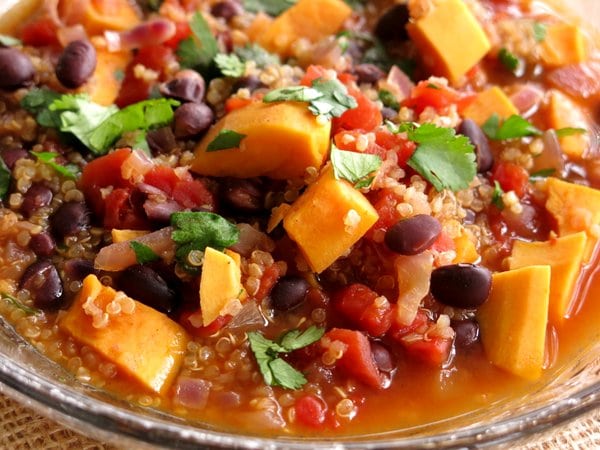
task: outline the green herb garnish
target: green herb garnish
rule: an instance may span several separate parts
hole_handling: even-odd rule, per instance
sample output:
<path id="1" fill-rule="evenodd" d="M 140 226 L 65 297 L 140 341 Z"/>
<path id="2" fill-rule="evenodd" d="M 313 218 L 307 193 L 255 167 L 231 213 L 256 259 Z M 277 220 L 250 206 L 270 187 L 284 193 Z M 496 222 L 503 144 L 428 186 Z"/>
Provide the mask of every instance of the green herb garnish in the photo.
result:
<path id="1" fill-rule="evenodd" d="M 537 171 L 530 174 L 529 178 L 532 180 L 544 178 L 551 176 L 556 173 L 556 169 L 554 168 L 545 168 L 547 169 L 542 169 Z"/>
<path id="2" fill-rule="evenodd" d="M 8 193 L 10 185 L 11 177 L 11 172 L 6 165 L 3 159 L 0 157 L 0 199 L 4 199 Z"/>
<path id="3" fill-rule="evenodd" d="M 243 62 L 252 61 L 260 68 L 264 68 L 270 65 L 276 65 L 280 64 L 280 60 L 278 56 L 267 51 L 256 43 L 252 44 L 247 44 L 244 46 L 235 48 L 234 52 Z"/>
<path id="4" fill-rule="evenodd" d="M 555 133 L 558 138 L 574 135 L 583 134 L 587 133 L 587 131 L 585 128 L 571 127 L 564 127 L 566 128 L 562 128 L 555 130 Z"/>
<path id="5" fill-rule="evenodd" d="M 0 34 L 0 45 L 7 47 L 19 46 L 22 45 L 22 41 L 14 37 L 8 35 Z"/>
<path id="6" fill-rule="evenodd" d="M 332 144 L 330 158 L 333 166 L 334 174 L 337 179 L 344 179 L 354 184 L 356 188 L 368 187 L 374 178 L 368 176 L 381 167 L 382 159 L 377 155 L 340 150 Z"/>
<path id="7" fill-rule="evenodd" d="M 501 48 L 498 53 L 498 57 L 503 66 L 512 72 L 515 72 L 519 65 L 519 60 L 514 54 L 510 52 L 505 48 Z"/>
<path id="8" fill-rule="evenodd" d="M 39 125 L 49 128 L 58 128 L 60 125 L 60 115 L 58 112 L 50 111 L 49 107 L 55 100 L 61 97 L 61 94 L 46 88 L 34 88 L 27 93 L 22 99 L 20 103 L 23 108 L 31 114 L 36 116 L 36 120 Z"/>
<path id="9" fill-rule="evenodd" d="M 41 313 L 41 310 L 27 306 L 22 303 L 17 299 L 13 296 L 9 294 L 4 292 L 0 292 L 0 296 L 15 307 L 22 311 L 27 315 L 36 315 Z"/>
<path id="10" fill-rule="evenodd" d="M 534 22 L 533 27 L 533 32 L 534 38 L 537 43 L 541 42 L 545 39 L 547 32 L 547 28 L 545 24 L 538 22 Z"/>
<path id="11" fill-rule="evenodd" d="M 214 60 L 216 65 L 224 76 L 238 78 L 244 75 L 246 67 L 246 64 L 235 54 L 226 54 L 220 53 L 216 55 Z"/>
<path id="12" fill-rule="evenodd" d="M 303 374 L 294 368 L 280 357 L 279 354 L 286 353 L 305 347 L 319 340 L 324 335 L 324 329 L 316 327 L 313 325 L 304 331 L 294 330 L 288 332 L 281 336 L 278 342 L 271 341 L 258 332 L 248 332 L 247 334 L 251 349 L 254 354 L 265 383 L 272 386 L 279 386 L 288 389 L 300 389 L 307 381 Z"/>
<path id="13" fill-rule="evenodd" d="M 423 125 L 406 129 L 409 139 L 419 145 L 407 163 L 428 181 L 439 191 L 445 188 L 455 191 L 467 188 L 476 174 L 476 158 L 474 148 L 467 137 L 455 133 L 454 129 L 441 127 L 431 124 L 423 124 Z"/>
<path id="14" fill-rule="evenodd" d="M 232 130 L 222 129 L 215 138 L 208 145 L 206 151 L 210 152 L 229 149 L 235 148 L 239 148 L 240 142 L 247 136 Z"/>
<path id="15" fill-rule="evenodd" d="M 379 91 L 378 96 L 379 100 L 382 102 L 384 106 L 391 108 L 397 111 L 400 107 L 400 105 L 393 93 L 388 90 L 383 89 Z"/>
<path id="16" fill-rule="evenodd" d="M 498 114 L 494 114 L 483 124 L 482 129 L 489 138 L 495 140 L 503 140 L 520 138 L 524 137 L 542 135 L 541 131 L 528 121 L 519 115 L 512 115 L 501 124 Z"/>
<path id="17" fill-rule="evenodd" d="M 192 250 L 204 251 L 206 247 L 210 247 L 221 250 L 234 244 L 239 240 L 239 231 L 237 227 L 222 217 L 216 214 L 208 212 L 176 212 L 171 215 L 171 224 L 174 229 L 171 236 L 176 245 L 176 258 L 181 267 L 191 273 L 197 273 L 199 268 L 188 263 L 188 255 Z"/>
<path id="18" fill-rule="evenodd" d="M 284 12 L 296 3 L 296 0 L 244 0 L 244 9 L 250 12 L 263 12 L 268 14 L 272 16 L 277 16 Z"/>
<path id="19" fill-rule="evenodd" d="M 210 29 L 208 24 L 200 12 L 196 12 L 190 21 L 190 27 L 192 32 L 192 36 L 182 40 L 177 49 L 177 53 L 181 67 L 195 69 L 205 74 L 211 70 L 213 66 L 213 61 L 218 52 L 218 47 L 217 42 Z"/>
<path id="20" fill-rule="evenodd" d="M 140 242 L 136 241 L 130 241 L 129 244 L 130 247 L 134 252 L 136 256 L 136 260 L 138 264 L 145 264 L 161 259 L 151 248 L 144 244 Z"/>
<path id="21" fill-rule="evenodd" d="M 79 169 L 76 165 L 72 164 L 63 165 L 56 163 L 56 158 L 58 154 L 51 152 L 34 152 L 30 152 L 37 157 L 36 158 L 54 169 L 58 173 L 62 175 L 67 178 L 74 180 L 78 178 L 79 174 Z"/>
<path id="22" fill-rule="evenodd" d="M 504 193 L 504 192 L 498 181 L 494 180 L 494 190 L 492 194 L 492 196 L 491 203 L 495 205 L 500 210 L 504 209 L 504 203 L 502 197 Z"/>

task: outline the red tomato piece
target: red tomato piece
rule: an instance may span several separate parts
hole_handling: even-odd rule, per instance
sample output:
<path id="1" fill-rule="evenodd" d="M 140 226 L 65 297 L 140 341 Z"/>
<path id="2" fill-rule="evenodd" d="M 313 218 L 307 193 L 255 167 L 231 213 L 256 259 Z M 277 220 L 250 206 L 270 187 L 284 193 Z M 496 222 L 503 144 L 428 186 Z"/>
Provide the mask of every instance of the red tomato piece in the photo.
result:
<path id="1" fill-rule="evenodd" d="M 80 186 L 88 203 L 96 215 L 103 216 L 105 203 L 100 189 L 111 186 L 116 188 L 123 187 L 131 187 L 129 181 L 122 178 L 121 173 L 121 164 L 131 155 L 131 149 L 123 148 L 96 159 L 87 164 L 84 168 L 80 180 Z"/>
<path id="2" fill-rule="evenodd" d="M 525 194 L 529 183 L 529 175 L 526 169 L 512 162 L 499 162 L 492 170 L 491 179 L 492 183 L 497 180 L 503 191 L 507 192 L 513 190 L 520 199 Z"/>
<path id="3" fill-rule="evenodd" d="M 431 249 L 435 251 L 442 252 L 450 251 L 455 249 L 455 243 L 453 239 L 446 233 L 442 231 L 439 236 L 437 240 L 432 245 Z"/>
<path id="4" fill-rule="evenodd" d="M 208 337 L 216 333 L 228 323 L 232 319 L 232 315 L 220 315 L 212 322 L 206 326 L 196 326 L 193 324 L 202 323 L 202 318 L 200 309 L 195 311 L 186 311 L 182 312 L 179 318 L 179 323 L 191 334 L 196 337 Z"/>
<path id="5" fill-rule="evenodd" d="M 175 187 L 180 180 L 176 173 L 172 168 L 165 166 L 156 166 L 144 175 L 144 182 L 163 191 L 170 197 Z"/>
<path id="6" fill-rule="evenodd" d="M 332 298 L 334 306 L 342 315 L 353 323 L 359 329 L 368 333 L 373 336 L 380 336 L 386 333 L 391 326 L 392 318 L 392 305 L 386 300 L 381 298 L 379 294 L 363 284 L 356 283 L 345 287 L 341 290 L 335 293 Z"/>
<path id="7" fill-rule="evenodd" d="M 301 79 L 299 84 L 306 86 L 311 86 L 313 81 L 324 76 L 327 70 L 327 69 L 321 66 L 317 65 L 310 65 L 307 69 L 305 74 L 303 78 Z"/>
<path id="8" fill-rule="evenodd" d="M 376 192 L 370 200 L 377 212 L 379 217 L 377 221 L 369 230 L 366 234 L 366 238 L 373 240 L 376 235 L 379 234 L 384 233 L 401 218 L 400 214 L 396 208 L 399 201 L 401 201 L 397 194 L 390 189 L 383 189 Z"/>
<path id="9" fill-rule="evenodd" d="M 172 196 L 175 201 L 185 208 L 202 208 L 206 210 L 213 211 L 215 210 L 215 199 L 212 193 L 208 189 L 203 181 L 199 180 L 180 180 L 175 185 L 172 192 Z"/>
<path id="10" fill-rule="evenodd" d="M 227 113 L 229 113 L 233 111 L 244 107 L 252 103 L 254 101 L 250 99 L 245 99 L 237 97 L 232 97 L 228 99 L 227 99 L 225 103 L 225 109 Z"/>
<path id="11" fill-rule="evenodd" d="M 313 395 L 305 395 L 296 400 L 294 407 L 296 419 L 301 423 L 307 426 L 317 428 L 322 426 L 326 419 L 327 406 L 322 401 Z"/>
<path id="12" fill-rule="evenodd" d="M 333 123 L 334 133 L 341 130 L 347 130 L 360 129 L 366 131 L 370 131 L 382 124 L 382 116 L 380 111 L 376 104 L 366 97 L 360 90 L 352 87 L 348 89 L 349 94 L 355 98 L 357 102 L 357 107 L 346 111 L 339 118 L 334 118 Z"/>
<path id="13" fill-rule="evenodd" d="M 146 229 L 149 225 L 142 212 L 137 210 L 131 200 L 131 194 L 132 190 L 129 188 L 116 188 L 105 197 L 105 212 L 103 221 L 104 227 L 110 229 L 114 228 L 121 229 Z"/>
<path id="14" fill-rule="evenodd" d="M 333 328 L 324 335 L 332 341 L 342 341 L 347 347 L 341 358 L 336 362 L 336 366 L 342 371 L 369 386 L 379 389 L 383 389 L 383 380 L 379 371 L 376 365 L 369 341 L 366 335 L 361 332 L 347 329 Z"/>
<path id="15" fill-rule="evenodd" d="M 406 167 L 408 159 L 410 158 L 416 149 L 416 143 L 406 139 L 400 135 L 392 133 L 387 127 L 381 127 L 375 132 L 376 138 L 376 144 L 387 150 L 395 149 L 398 157 L 398 165 L 401 167 Z"/>
<path id="16" fill-rule="evenodd" d="M 266 268 L 262 276 L 260 281 L 260 285 L 258 290 L 254 296 L 259 301 L 263 299 L 268 295 L 279 278 L 281 274 L 277 265 L 273 264 Z"/>
<path id="17" fill-rule="evenodd" d="M 187 38 L 191 35 L 191 30 L 188 22 L 176 22 L 175 24 L 176 30 L 174 35 L 168 40 L 162 44 L 174 50 L 176 50 L 178 46 L 181 41 Z"/>
<path id="18" fill-rule="evenodd" d="M 60 45 L 57 35 L 57 25 L 48 17 L 42 17 L 23 26 L 21 33 L 21 39 L 25 45 L 34 46 L 56 46 Z"/>
<path id="19" fill-rule="evenodd" d="M 410 97 L 403 101 L 403 106 L 414 109 L 417 114 L 421 114 L 426 107 L 430 106 L 439 112 L 453 104 L 457 105 L 459 112 L 474 100 L 474 94 L 461 93 L 449 87 L 434 84 L 426 80 L 418 83 L 412 92 Z"/>

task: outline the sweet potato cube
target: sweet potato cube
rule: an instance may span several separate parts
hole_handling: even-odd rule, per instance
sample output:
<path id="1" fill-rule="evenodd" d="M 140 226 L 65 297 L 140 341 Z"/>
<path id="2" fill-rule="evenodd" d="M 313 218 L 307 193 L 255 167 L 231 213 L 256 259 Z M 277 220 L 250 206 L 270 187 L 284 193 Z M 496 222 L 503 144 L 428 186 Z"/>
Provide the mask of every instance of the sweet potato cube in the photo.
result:
<path id="1" fill-rule="evenodd" d="M 587 240 L 586 232 L 581 232 L 543 242 L 535 242 L 515 241 L 509 263 L 510 270 L 533 265 L 548 264 L 551 268 L 551 275 L 549 309 L 549 320 L 555 324 L 560 324 L 569 310 L 575 287 L 579 276 Z"/>
<path id="2" fill-rule="evenodd" d="M 230 176 L 244 178 L 258 176 L 265 176 L 277 179 L 302 178 L 305 174 L 306 168 L 311 166 L 317 168 L 321 168 L 329 148 L 330 122 L 319 123 L 316 118 L 307 108 L 305 103 L 290 102 L 270 103 L 255 102 L 229 113 L 212 127 L 196 148 L 195 157 L 192 163 L 192 170 L 200 175 L 219 176 Z M 208 146 L 222 130 L 232 130 L 246 136 L 241 141 L 238 148 L 227 149 L 216 151 L 207 151 Z"/>
<path id="3" fill-rule="evenodd" d="M 497 114 L 501 119 L 505 119 L 514 114 L 520 113 L 505 93 L 497 86 L 494 86 L 477 94 L 475 99 L 463 112 L 463 116 L 474 121 L 479 125 L 483 125 L 493 114 Z"/>
<path id="4" fill-rule="evenodd" d="M 587 233 L 588 237 L 584 252 L 583 260 L 584 264 L 591 260 L 598 241 L 596 229 L 600 223 L 600 191 L 589 187 L 564 181 L 550 176 L 547 181 L 547 187 L 548 195 L 545 207 L 557 221 L 559 236 L 564 236 L 583 231 Z"/>
<path id="5" fill-rule="evenodd" d="M 200 306 L 202 314 L 203 325 L 207 326 L 211 323 L 219 316 L 229 303 L 238 299 L 244 294 L 244 289 L 241 282 L 241 274 L 240 265 L 236 258 L 207 246 L 205 251 L 199 290 L 200 298 Z"/>
<path id="6" fill-rule="evenodd" d="M 588 129 L 589 125 L 583 112 L 579 106 L 565 95 L 558 91 L 552 91 L 548 107 L 548 128 L 558 129 L 570 127 Z M 571 158 L 581 159 L 590 145 L 590 137 L 588 132 L 583 134 L 574 134 L 567 136 L 560 137 L 559 142 L 564 153 Z"/>
<path id="7" fill-rule="evenodd" d="M 258 43 L 269 51 L 276 53 L 285 58 L 290 56 L 293 44 L 299 39 L 304 38 L 312 42 L 316 42 L 328 36 L 336 33 L 341 27 L 344 21 L 350 17 L 352 10 L 343 0 L 301 0 L 276 18 L 266 29 L 264 33 L 258 36 Z"/>
<path id="8" fill-rule="evenodd" d="M 121 372 L 137 382 L 140 386 L 156 393 L 163 394 L 168 390 L 181 365 L 189 339 L 184 329 L 165 315 L 116 291 L 110 287 L 102 285 L 95 275 L 89 275 L 84 279 L 82 288 L 76 300 L 60 320 L 59 327 L 80 343 L 88 346 L 116 365 Z M 119 308 L 120 312 L 114 313 Z"/>
<path id="9" fill-rule="evenodd" d="M 409 35 L 420 52 L 424 57 L 424 63 L 437 75 L 444 76 L 452 82 L 456 83 L 487 54 L 491 47 L 490 43 L 482 27 L 462 0 L 440 0 L 434 4 L 430 12 L 423 17 L 406 25 Z"/>
<path id="10" fill-rule="evenodd" d="M 132 1 L 126 0 L 111 0 L 95 1 L 85 2 L 83 8 L 81 2 L 70 0 L 59 0 L 58 5 L 58 12 L 61 19 L 68 25 L 82 24 L 89 35 L 98 35 L 107 30 L 128 30 L 141 22 L 140 16 L 137 9 Z"/>
<path id="11" fill-rule="evenodd" d="M 119 93 L 121 86 L 121 81 L 118 74 L 124 72 L 131 58 L 131 52 L 109 52 L 105 49 L 97 49 L 97 63 L 96 68 L 90 79 L 78 90 L 89 94 L 91 100 L 99 104 L 107 106 L 113 104 Z"/>
<path id="12" fill-rule="evenodd" d="M 117 229 L 112 229 L 111 234 L 113 243 L 126 242 L 140 237 L 150 233 L 149 231 L 143 230 L 118 229 Z"/>
<path id="13" fill-rule="evenodd" d="M 477 316 L 480 327 L 482 343 L 487 356 L 493 364 L 521 377 L 534 380 L 541 376 L 544 357 L 549 298 L 551 268 L 547 265 L 537 265 L 493 274 L 490 298 L 478 309 Z"/>
<path id="14" fill-rule="evenodd" d="M 553 67 L 579 63 L 585 61 L 587 57 L 586 43 L 582 32 L 579 26 L 565 23 L 559 23 L 548 25 L 546 29 L 546 33 L 540 47 L 540 54 L 543 62 L 548 66 Z"/>
<path id="15" fill-rule="evenodd" d="M 283 224 L 290 238 L 296 242 L 314 272 L 320 273 L 351 248 L 368 230 L 378 220 L 378 214 L 366 197 L 353 187 L 348 181 L 335 179 L 332 167 L 327 167 L 316 182 L 309 187 L 294 203 L 284 219 Z"/>
<path id="16" fill-rule="evenodd" d="M 480 257 L 478 253 L 475 245 L 469 236 L 466 232 L 463 232 L 454 239 L 456 255 L 452 263 L 474 263 L 478 261 Z"/>

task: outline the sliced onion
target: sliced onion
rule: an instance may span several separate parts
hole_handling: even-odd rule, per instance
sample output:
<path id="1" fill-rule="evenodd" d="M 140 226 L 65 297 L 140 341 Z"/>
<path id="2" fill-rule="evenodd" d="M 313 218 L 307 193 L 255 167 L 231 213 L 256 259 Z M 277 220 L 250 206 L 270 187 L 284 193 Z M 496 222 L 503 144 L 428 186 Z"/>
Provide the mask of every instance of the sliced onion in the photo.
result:
<path id="1" fill-rule="evenodd" d="M 142 179 L 144 175 L 154 167 L 154 163 L 147 154 L 140 150 L 133 150 L 123 163 L 121 167 L 121 175 L 123 179 L 132 181 L 132 182 L 136 183 Z"/>
<path id="2" fill-rule="evenodd" d="M 125 242 L 114 243 L 101 249 L 94 262 L 94 268 L 107 271 L 120 271 L 137 263 L 135 251 L 130 247 L 130 241 L 123 241 Z M 175 251 L 175 245 L 171 237 L 172 227 L 166 227 L 159 230 L 137 238 L 134 240 L 147 246 L 163 259 L 168 261 L 173 258 Z"/>
<path id="3" fill-rule="evenodd" d="M 78 40 L 87 41 L 88 39 L 87 33 L 85 29 L 82 25 L 78 24 L 72 26 L 59 28 L 57 32 L 57 36 L 60 43 L 64 48 L 70 43 Z"/>
<path id="4" fill-rule="evenodd" d="M 525 83 L 527 84 L 520 85 L 514 93 L 510 97 L 511 102 L 512 102 L 522 116 L 527 117 L 534 113 L 536 111 L 544 97 L 544 91 L 536 85 L 531 83 Z"/>
<path id="5" fill-rule="evenodd" d="M 399 293 L 397 304 L 397 317 L 399 324 L 407 326 L 413 322 L 417 314 L 421 302 L 429 291 L 431 274 L 433 269 L 433 255 L 429 252 L 424 252 L 420 254 L 412 256 L 398 256 L 394 263 L 396 270 Z"/>
<path id="6" fill-rule="evenodd" d="M 152 195 L 144 202 L 143 207 L 149 219 L 163 222 L 167 222 L 173 213 L 181 211 L 184 209 L 179 203 L 174 200 L 165 200 L 164 194 L 155 196 Z"/>
<path id="7" fill-rule="evenodd" d="M 551 169 L 554 169 L 554 174 L 558 176 L 562 175 L 565 169 L 565 156 L 563 152 L 558 138 L 554 130 L 546 130 L 542 136 L 543 148 L 542 153 L 535 158 L 534 159 L 534 165 L 532 169 L 532 172 Z"/>
<path id="8" fill-rule="evenodd" d="M 224 328 L 240 329 L 241 328 L 248 330 L 256 329 L 264 327 L 269 323 L 262 313 L 256 302 L 250 300 L 245 303 L 242 308 Z"/>
<path id="9" fill-rule="evenodd" d="M 147 21 L 129 30 L 119 32 L 107 31 L 104 33 L 109 51 L 114 52 L 125 50 L 130 50 L 155 45 L 161 44 L 173 37 L 176 31 L 176 27 L 172 20 L 162 18 Z"/>
<path id="10" fill-rule="evenodd" d="M 398 66 L 395 65 L 391 67 L 386 80 L 388 87 L 393 87 L 393 92 L 399 102 L 410 96 L 411 93 L 414 87 L 414 83 L 410 79 Z"/>
<path id="11" fill-rule="evenodd" d="M 211 386 L 210 382 L 206 380 L 181 376 L 177 380 L 174 386 L 175 395 L 174 396 L 174 402 L 179 405 L 192 409 L 199 410 L 205 408 L 207 404 Z"/>
<path id="12" fill-rule="evenodd" d="M 565 66 L 554 70 L 548 74 L 547 78 L 550 83 L 574 97 L 586 99 L 600 93 L 600 62 L 593 61 L 583 63 Z"/>
<path id="13" fill-rule="evenodd" d="M 240 232 L 240 237 L 237 243 L 230 247 L 232 250 L 246 257 L 250 256 L 255 249 L 267 251 L 272 251 L 274 247 L 273 241 L 264 233 L 258 230 L 249 224 L 245 223 L 236 224 Z"/>

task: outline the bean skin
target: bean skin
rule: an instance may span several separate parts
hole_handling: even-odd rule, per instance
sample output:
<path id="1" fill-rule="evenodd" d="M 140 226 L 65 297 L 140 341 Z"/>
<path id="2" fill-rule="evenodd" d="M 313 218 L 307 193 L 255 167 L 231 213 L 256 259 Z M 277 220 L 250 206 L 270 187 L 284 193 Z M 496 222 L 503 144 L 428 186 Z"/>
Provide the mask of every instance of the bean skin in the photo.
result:
<path id="1" fill-rule="evenodd" d="M 22 52 L 14 48 L 0 48 L 0 89 L 14 90 L 26 86 L 32 82 L 35 74 L 35 70 L 29 57 Z"/>
<path id="2" fill-rule="evenodd" d="M 174 134 L 170 126 L 166 126 L 153 130 L 148 130 L 146 137 L 149 147 L 153 154 L 153 155 L 166 154 L 170 153 L 177 145 Z"/>
<path id="3" fill-rule="evenodd" d="M 469 347 L 478 341 L 479 337 L 479 324 L 475 320 L 471 319 L 463 319 L 465 320 L 454 321 L 450 324 L 456 333 L 455 342 L 458 347 L 464 348 Z"/>
<path id="4" fill-rule="evenodd" d="M 58 61 L 56 68 L 56 76 L 63 86 L 71 89 L 75 89 L 86 83 L 93 73 L 96 67 L 97 61 L 96 50 L 90 42 L 82 40 L 77 40 L 69 43 L 65 48 Z"/>
<path id="5" fill-rule="evenodd" d="M 394 40 L 404 41 L 408 39 L 408 35 L 405 26 L 409 20 L 409 12 L 406 4 L 396 4 L 386 11 L 379 19 L 375 27 L 374 34 L 384 43 Z"/>
<path id="6" fill-rule="evenodd" d="M 390 351 L 383 345 L 377 342 L 372 342 L 370 343 L 372 354 L 377 366 L 380 371 L 385 373 L 389 373 L 393 371 L 396 365 L 393 357 Z"/>
<path id="7" fill-rule="evenodd" d="M 442 228 L 438 220 L 431 216 L 424 214 L 420 214 L 407 219 L 401 220 L 394 225 L 386 232 L 384 240 L 387 246 L 394 252 L 404 255 L 415 255 L 421 253 L 431 247 L 440 235 Z"/>
<path id="8" fill-rule="evenodd" d="M 29 244 L 29 246 L 34 253 L 38 256 L 43 257 L 50 257 L 54 253 L 56 246 L 55 241 L 49 233 L 44 232 L 34 235 L 32 235 Z"/>
<path id="9" fill-rule="evenodd" d="M 50 218 L 50 223 L 51 229 L 55 237 L 60 238 L 74 235 L 85 229 L 89 226 L 90 222 L 89 212 L 84 203 L 76 202 L 67 202 L 59 207 Z"/>
<path id="10" fill-rule="evenodd" d="M 234 84 L 232 88 L 232 92 L 236 92 L 240 89 L 244 88 L 250 90 L 248 91 L 253 91 L 257 89 L 266 87 L 266 85 L 260 81 L 258 77 L 254 75 L 248 75 L 250 76 L 243 77 L 237 80 Z"/>
<path id="11" fill-rule="evenodd" d="M 465 119 L 459 127 L 458 132 L 466 136 L 475 148 L 477 163 L 477 169 L 479 173 L 486 172 L 492 168 L 494 160 L 488 140 L 482 129 L 471 119 Z"/>
<path id="12" fill-rule="evenodd" d="M 62 303 L 63 291 L 63 285 L 57 270 L 55 266 L 48 260 L 38 260 L 29 266 L 22 275 L 20 282 L 20 287 L 29 291 L 36 307 L 42 309 L 56 309 L 60 307 Z"/>
<path id="13" fill-rule="evenodd" d="M 470 264 L 454 264 L 437 268 L 432 273 L 430 287 L 431 293 L 436 300 L 446 305 L 458 308 L 473 309 L 477 308 L 483 304 L 488 298 L 491 288 L 491 272 L 487 269 L 483 267 Z"/>
<path id="14" fill-rule="evenodd" d="M 178 73 L 176 77 L 162 85 L 160 89 L 161 93 L 165 96 L 171 98 L 184 102 L 190 102 L 201 103 L 205 94 L 205 79 L 198 73 L 191 70 L 185 70 Z"/>
<path id="15" fill-rule="evenodd" d="M 244 212 L 256 212 L 263 209 L 263 194 L 256 183 L 252 180 L 232 178 L 227 180 L 223 192 L 223 200 L 233 208 L 233 209 Z"/>
<path id="16" fill-rule="evenodd" d="M 222 18 L 226 21 L 230 20 L 234 17 L 243 13 L 244 11 L 243 7 L 237 2 L 233 0 L 225 0 L 215 3 L 211 8 L 211 14 L 215 17 Z"/>
<path id="17" fill-rule="evenodd" d="M 205 103 L 186 103 L 177 108 L 174 117 L 174 128 L 175 136 L 182 138 L 192 137 L 200 134 L 206 131 L 211 125 L 214 119 L 214 113 Z"/>
<path id="18" fill-rule="evenodd" d="M 296 276 L 287 276 L 280 279 L 273 288 L 271 292 L 271 303 L 274 309 L 281 312 L 285 312 L 294 309 L 304 302 L 307 293 L 310 286 L 304 278 Z"/>
<path id="19" fill-rule="evenodd" d="M 52 202 L 53 194 L 50 188 L 41 183 L 33 183 L 24 196 L 21 207 L 21 211 L 25 217 L 29 218 L 40 208 L 47 206 Z"/>
<path id="20" fill-rule="evenodd" d="M 381 79 L 385 77 L 385 73 L 380 68 L 373 64 L 364 63 L 366 64 L 359 64 L 354 67 L 354 73 L 358 78 L 358 83 L 366 83 L 371 84 L 375 83 Z"/>
<path id="21" fill-rule="evenodd" d="M 4 148 L 0 150 L 0 156 L 8 168 L 12 170 L 17 161 L 24 158 L 29 158 L 29 152 L 23 148 L 17 145 L 12 146 Z"/>
<path id="22" fill-rule="evenodd" d="M 163 313 L 169 313 L 173 311 L 177 305 L 175 292 L 169 287 L 164 279 L 155 271 L 149 267 L 141 265 L 135 265 L 125 269 L 118 282 L 119 288 L 131 297 Z"/>

